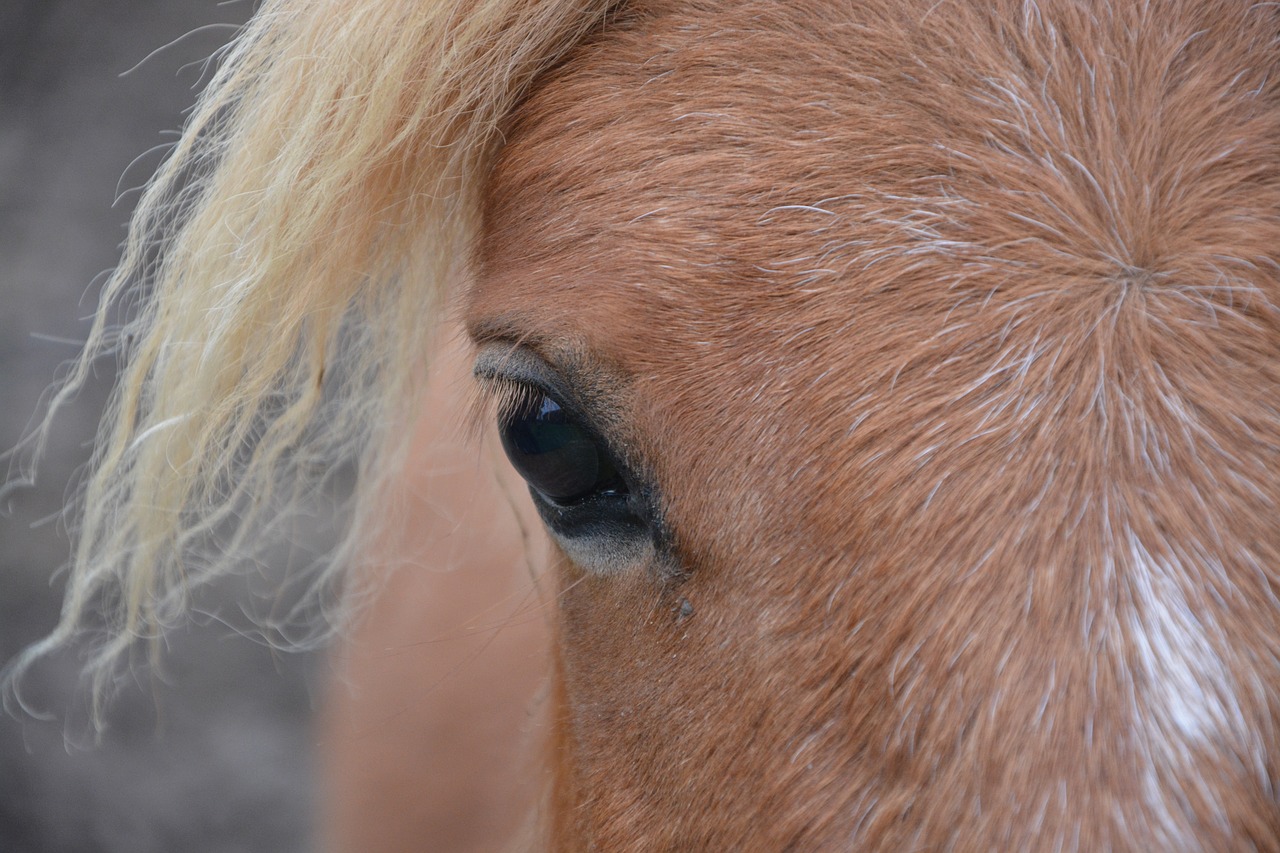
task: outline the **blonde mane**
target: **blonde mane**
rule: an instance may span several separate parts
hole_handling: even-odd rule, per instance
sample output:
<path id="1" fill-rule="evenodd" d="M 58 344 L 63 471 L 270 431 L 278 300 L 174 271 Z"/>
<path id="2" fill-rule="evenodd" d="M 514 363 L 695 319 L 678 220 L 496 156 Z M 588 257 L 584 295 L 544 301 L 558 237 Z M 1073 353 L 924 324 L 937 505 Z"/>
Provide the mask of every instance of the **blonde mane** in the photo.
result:
<path id="1" fill-rule="evenodd" d="M 28 459 L 38 459 L 51 418 L 87 380 L 95 358 L 116 353 L 124 363 L 81 495 L 76 545 L 61 621 L 53 634 L 17 661 L 10 676 L 94 627 L 103 629 L 88 665 L 99 698 L 139 637 L 152 637 L 182 614 L 192 588 L 250 565 L 266 544 L 272 520 L 302 505 L 340 464 L 354 459 L 359 472 L 349 525 L 338 546 L 307 579 L 311 593 L 300 606 L 313 608 L 340 584 L 340 570 L 395 518 L 379 500 L 406 449 L 430 340 L 450 281 L 462 276 L 478 219 L 477 201 L 502 121 L 534 77 L 604 19 L 612 0 L 269 0 L 229 46 L 171 155 L 149 183 L 133 219 L 121 264 L 107 284 L 84 350 L 25 449 Z M 347 608 L 338 605 L 326 624 L 342 621 Z M 131 313 L 124 325 L 112 324 L 122 307 Z"/>

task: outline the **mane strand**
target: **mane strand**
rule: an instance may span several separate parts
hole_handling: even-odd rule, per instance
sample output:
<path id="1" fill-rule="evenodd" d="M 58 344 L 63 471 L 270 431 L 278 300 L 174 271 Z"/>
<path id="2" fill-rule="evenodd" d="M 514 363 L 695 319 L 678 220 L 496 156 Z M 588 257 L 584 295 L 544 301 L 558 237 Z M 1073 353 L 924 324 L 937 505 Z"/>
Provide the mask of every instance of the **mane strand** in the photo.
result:
<path id="1" fill-rule="evenodd" d="M 154 637 L 183 613 L 192 588 L 249 566 L 267 547 L 272 520 L 300 509 L 339 465 L 354 458 L 358 472 L 349 530 L 308 580 L 312 606 L 393 517 L 378 501 L 403 456 L 433 330 L 448 283 L 460 276 L 478 223 L 477 198 L 502 120 L 535 76 L 603 21 L 615 0 L 268 0 L 228 47 L 174 149 L 149 183 L 134 214 L 121 263 L 106 285 L 86 345 L 24 449 L 38 460 L 52 418 L 86 381 L 96 358 L 115 353 L 124 366 L 98 435 L 89 475 L 75 506 L 81 517 L 61 620 L 53 633 L 10 665 L 9 684 L 38 657 L 100 630 L 88 665 L 97 713 L 118 666 L 140 636 Z M 132 316 L 121 326 L 112 319 L 132 307 Z"/>

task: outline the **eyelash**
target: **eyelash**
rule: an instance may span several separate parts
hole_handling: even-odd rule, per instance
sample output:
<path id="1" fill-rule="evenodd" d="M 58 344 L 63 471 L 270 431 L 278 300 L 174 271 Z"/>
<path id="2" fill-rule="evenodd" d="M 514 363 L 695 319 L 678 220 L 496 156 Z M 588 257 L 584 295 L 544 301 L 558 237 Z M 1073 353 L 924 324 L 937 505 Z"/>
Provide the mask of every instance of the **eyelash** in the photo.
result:
<path id="1" fill-rule="evenodd" d="M 537 386 L 503 376 L 482 376 L 473 387 L 473 393 L 466 405 L 465 421 L 469 434 L 476 438 L 491 428 L 495 423 L 501 424 L 525 407 L 532 405 L 538 396 L 547 393 Z"/>
<path id="2" fill-rule="evenodd" d="M 503 377 L 494 377 L 486 381 L 483 386 L 483 393 L 487 399 L 489 416 L 486 420 L 492 422 L 503 423 L 522 411 L 534 405 L 539 397 L 548 393 L 536 386 Z"/>

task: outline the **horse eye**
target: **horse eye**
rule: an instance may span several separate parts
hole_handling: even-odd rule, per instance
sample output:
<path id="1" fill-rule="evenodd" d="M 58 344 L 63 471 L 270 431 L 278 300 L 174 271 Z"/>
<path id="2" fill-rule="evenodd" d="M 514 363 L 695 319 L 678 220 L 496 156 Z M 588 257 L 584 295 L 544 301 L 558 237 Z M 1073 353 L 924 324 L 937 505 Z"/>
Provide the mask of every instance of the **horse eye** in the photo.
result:
<path id="1" fill-rule="evenodd" d="M 581 396 L 566 375 L 529 349 L 497 342 L 481 347 L 474 371 L 492 394 L 505 402 L 498 419 L 499 435 L 508 459 L 527 483 L 537 512 L 563 556 L 580 569 L 599 575 L 617 574 L 644 565 L 676 565 L 670 553 L 671 536 L 661 517 L 659 491 L 631 455 L 617 450 L 628 445 L 611 442 L 599 424 L 623 423 L 601 419 L 611 409 L 603 404 L 595 419 L 585 407 L 591 395 Z M 602 404 L 608 403 L 608 393 L 597 391 Z"/>
<path id="2" fill-rule="evenodd" d="M 626 496 L 628 489 L 616 466 L 598 440 L 557 401 L 545 393 L 533 392 L 528 399 L 503 418 L 500 427 L 502 444 L 511 463 L 535 491 L 549 502 L 561 506 L 577 504 L 594 496 Z"/>

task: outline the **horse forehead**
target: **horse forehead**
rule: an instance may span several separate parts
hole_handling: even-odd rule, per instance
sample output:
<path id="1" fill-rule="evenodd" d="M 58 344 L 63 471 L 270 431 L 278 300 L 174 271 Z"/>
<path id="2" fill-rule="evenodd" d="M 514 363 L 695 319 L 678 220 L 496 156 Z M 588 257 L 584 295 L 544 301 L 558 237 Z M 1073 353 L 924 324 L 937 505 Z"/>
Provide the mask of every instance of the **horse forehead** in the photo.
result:
<path id="1" fill-rule="evenodd" d="M 1082 419 L 1094 411 L 1091 377 L 1131 372 L 1157 356 L 1190 387 L 1197 374 L 1190 352 L 1166 352 L 1148 320 L 1193 330 L 1208 312 L 1243 340 L 1258 337 L 1257 318 L 1220 312 L 1232 292 L 1277 294 L 1271 269 L 1278 187 L 1257 177 L 1276 157 L 1270 26 L 1254 9 L 1220 19 L 1174 3 L 1154 22 L 1140 3 L 1091 16 L 1088 3 L 993 4 L 759 3 L 723 3 L 737 11 L 642 3 L 549 71 L 511 118 L 486 194 L 485 224 L 469 317 L 507 322 L 515 335 L 564 339 L 648 382 L 651 400 L 680 415 L 679 430 L 647 429 L 670 458 L 752 459 L 735 478 L 689 465 L 688 494 L 716 498 L 707 480 L 720 475 L 722 497 L 785 481 L 794 493 L 826 494 L 839 476 L 934 458 L 938 470 L 983 464 L 984 442 L 1020 435 L 1012 413 L 1025 401 L 1028 418 L 1052 410 Z M 774 523 L 800 506 L 773 489 Z M 877 435 L 902 445 L 896 458 L 871 445 Z M 980 432 L 984 441 L 951 441 L 967 431 Z M 1099 432 L 1117 428 L 1100 415 Z"/>
<path id="2" fill-rule="evenodd" d="M 817 461 L 823 454 L 840 453 L 863 400 L 872 399 L 947 310 L 945 294 L 957 267 L 941 218 L 955 211 L 937 184 L 948 168 L 945 149 L 906 141 L 921 133 L 920 110 L 895 103 L 902 68 L 913 61 L 908 11 L 837 4 L 836 20 L 803 13 L 787 4 L 737 4 L 751 10 L 718 17 L 671 8 L 611 28 L 547 75 L 513 117 L 487 192 L 485 232 L 468 311 L 473 325 L 506 324 L 512 336 L 576 341 L 581 349 L 642 379 L 639 434 L 659 467 L 671 460 L 680 470 L 662 471 L 673 518 L 705 519 L 734 507 L 735 524 L 685 524 L 717 541 L 697 542 L 709 552 L 735 549 L 738 530 L 805 530 L 804 536 L 772 536 L 772 544 L 804 540 L 832 526 L 823 544 L 840 551 L 851 529 L 811 502 L 811 495 L 827 493 L 847 469 Z M 895 432 L 915 426 L 917 408 L 895 408 Z M 903 297 L 900 281 L 914 281 L 919 296 Z M 898 321 L 915 311 L 926 316 L 917 323 Z M 678 420 L 666 429 L 644 417 Z M 894 352 L 894 365 L 874 353 Z M 848 467 L 862 457 L 850 448 Z M 880 15 L 876 34 L 865 26 Z"/>
<path id="3" fill-rule="evenodd" d="M 488 190 L 480 282 L 472 303 L 496 312 L 513 307 L 555 306 L 543 320 L 555 325 L 569 307 L 577 320 L 662 310 L 671 321 L 682 311 L 724 317 L 745 309 L 803 320 L 808 283 L 835 275 L 835 266 L 857 250 L 851 214 L 898 197 L 900 206 L 945 165 L 925 148 L 899 160 L 893 175 L 886 174 L 884 148 L 904 136 L 882 112 L 884 100 L 870 60 L 861 63 L 866 73 L 850 74 L 870 38 L 846 8 L 835 45 L 798 27 L 818 20 L 777 4 L 721 15 L 637 3 L 648 11 L 592 40 L 546 78 L 514 115 Z M 752 303 L 752 293 L 770 295 L 768 306 Z"/>
<path id="4" fill-rule="evenodd" d="M 732 318 L 744 310 L 774 318 L 780 332 L 851 314 L 866 296 L 909 281 L 915 294 L 945 300 L 961 277 L 1015 301 L 1033 292 L 1161 274 L 1175 267 L 1184 279 L 1198 274 L 1184 259 L 1202 249 L 1209 271 L 1212 233 L 1239 225 L 1213 195 L 1182 192 L 1188 176 L 1218 166 L 1231 118 L 1212 114 L 1268 87 L 1262 59 L 1233 48 L 1249 40 L 1229 33 L 1201 31 L 1219 24 L 1173 9 L 1158 29 L 1144 21 L 1106 21 L 1141 14 L 1126 7 L 1106 16 L 1087 14 L 1086 4 L 1038 4 L 1034 15 L 998 4 L 776 4 L 745 1 L 708 6 L 641 2 L 548 73 L 508 122 L 505 145 L 487 187 L 480 283 L 471 297 L 476 311 L 525 310 L 531 320 L 561 328 L 572 319 L 620 333 L 618 319 L 662 310 L 667 321 L 718 315 L 725 340 L 744 339 Z M 1224 155 L 1245 153 L 1269 128 L 1241 126 Z M 1236 204 L 1263 208 L 1272 201 L 1256 187 Z M 1153 114 L 1150 92 L 1162 92 L 1157 124 L 1133 118 Z M 1149 32 L 1148 39 L 1122 39 L 1125 32 Z"/>

